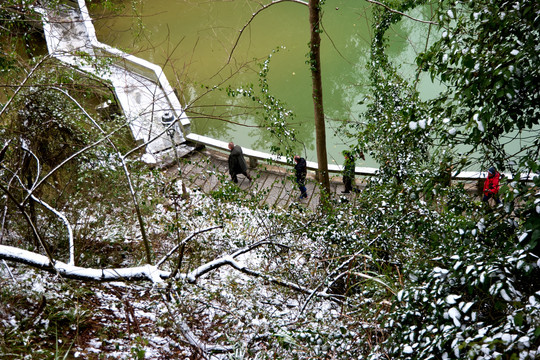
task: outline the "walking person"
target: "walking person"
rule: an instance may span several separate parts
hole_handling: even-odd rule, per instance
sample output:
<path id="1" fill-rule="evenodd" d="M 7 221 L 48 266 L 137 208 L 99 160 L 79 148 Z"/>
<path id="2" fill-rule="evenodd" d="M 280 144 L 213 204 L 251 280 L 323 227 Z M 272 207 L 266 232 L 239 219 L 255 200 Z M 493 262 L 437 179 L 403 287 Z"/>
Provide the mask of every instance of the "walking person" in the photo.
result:
<path id="1" fill-rule="evenodd" d="M 233 142 L 229 142 L 228 147 L 230 151 L 229 157 L 228 159 L 229 173 L 233 182 L 238 183 L 237 175 L 242 174 L 251 181 L 252 179 L 247 170 L 247 165 L 243 155 L 242 149 L 239 145 L 235 145 Z"/>
<path id="2" fill-rule="evenodd" d="M 307 167 L 306 160 L 303 158 L 295 154 L 294 158 L 295 164 L 296 162 L 295 167 L 296 181 L 299 187 L 301 194 L 299 198 L 299 199 L 306 198 L 307 198 L 307 190 L 305 184 L 307 172 Z"/>
<path id="3" fill-rule="evenodd" d="M 355 175 L 355 160 L 353 154 L 348 150 L 344 150 L 342 153 L 345 159 L 344 164 L 342 179 L 345 189 L 340 193 L 349 193 L 353 190 L 353 186 Z"/>
<path id="4" fill-rule="evenodd" d="M 343 182 L 345 189 L 340 193 L 350 193 L 350 191 L 357 191 L 356 187 L 353 187 L 355 175 L 355 160 L 354 156 L 351 151 L 345 149 L 342 153 L 345 159 L 344 163 L 343 176 Z M 365 160 L 364 154 L 360 151 L 360 159 Z"/>
<path id="5" fill-rule="evenodd" d="M 500 187 L 499 181 L 500 183 L 501 174 L 493 167 L 488 168 L 488 174 L 486 179 L 484 183 L 483 192 L 484 195 L 482 201 L 488 203 L 489 199 L 493 198 L 497 204 L 500 204 L 501 202 L 498 196 L 498 192 Z"/>

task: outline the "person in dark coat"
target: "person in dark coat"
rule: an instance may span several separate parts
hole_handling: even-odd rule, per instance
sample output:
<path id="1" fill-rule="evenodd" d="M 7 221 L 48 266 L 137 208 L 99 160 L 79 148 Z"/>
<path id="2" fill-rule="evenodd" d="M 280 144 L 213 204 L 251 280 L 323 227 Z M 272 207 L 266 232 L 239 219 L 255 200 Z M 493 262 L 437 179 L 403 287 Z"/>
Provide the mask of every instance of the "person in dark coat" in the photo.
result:
<path id="1" fill-rule="evenodd" d="M 229 173 L 234 183 L 238 183 L 237 175 L 242 174 L 251 181 L 252 179 L 247 170 L 247 165 L 243 155 L 242 149 L 239 145 L 235 145 L 231 141 L 228 145 L 230 152 L 228 160 L 229 169 Z"/>
<path id="2" fill-rule="evenodd" d="M 501 201 L 498 197 L 498 193 L 500 186 L 499 184 L 501 176 L 499 172 L 497 172 L 495 168 L 493 167 L 488 169 L 488 173 L 487 178 L 484 183 L 483 192 L 484 195 L 482 201 L 487 203 L 492 197 L 498 205 Z"/>
<path id="3" fill-rule="evenodd" d="M 306 160 L 303 158 L 295 154 L 294 158 L 295 164 L 296 162 L 295 167 L 296 181 L 299 187 L 301 194 L 299 198 L 299 199 L 306 198 L 307 198 L 307 190 L 305 184 L 307 172 L 307 167 Z"/>

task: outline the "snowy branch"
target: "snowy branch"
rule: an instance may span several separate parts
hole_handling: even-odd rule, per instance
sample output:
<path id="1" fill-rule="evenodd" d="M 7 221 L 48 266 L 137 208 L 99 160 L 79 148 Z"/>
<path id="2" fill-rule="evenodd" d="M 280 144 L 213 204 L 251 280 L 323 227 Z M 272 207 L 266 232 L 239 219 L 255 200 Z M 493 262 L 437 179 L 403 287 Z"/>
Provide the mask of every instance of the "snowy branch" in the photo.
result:
<path id="1" fill-rule="evenodd" d="M 187 281 L 191 283 L 196 283 L 197 279 L 210 272 L 223 266 L 228 265 L 241 272 L 248 275 L 261 278 L 271 283 L 291 289 L 300 292 L 326 298 L 335 299 L 336 295 L 305 288 L 297 284 L 279 279 L 250 269 L 235 259 L 237 257 L 260 246 L 267 244 L 277 245 L 275 242 L 267 241 L 261 241 L 238 250 L 232 254 L 223 256 L 208 263 L 200 266 L 188 274 L 184 275 Z"/>
<path id="2" fill-rule="evenodd" d="M 55 261 L 53 266 L 46 256 L 25 250 L 10 246 L 0 245 L 0 259 L 11 261 L 24 264 L 53 273 L 58 274 L 66 278 L 81 280 L 97 281 L 108 282 L 106 281 L 133 280 L 149 280 L 153 282 L 160 282 L 170 277 L 170 272 L 158 270 L 155 266 L 149 265 L 128 268 L 102 269 L 87 268 L 70 265 L 60 261 Z"/>
<path id="3" fill-rule="evenodd" d="M 10 246 L 0 245 L 0 259 L 24 264 L 72 279 L 81 280 L 105 282 L 118 281 L 145 280 L 159 283 L 172 277 L 172 272 L 159 270 L 157 266 L 148 264 L 144 266 L 109 269 L 101 269 L 78 267 L 58 261 L 51 262 L 47 256 Z M 247 249 L 253 249 L 264 244 L 276 244 L 268 241 L 263 241 L 241 249 L 230 255 L 223 256 L 200 266 L 189 273 L 176 275 L 175 279 L 185 279 L 190 283 L 195 283 L 200 277 L 223 266 L 227 265 L 245 274 L 264 279 L 268 282 L 300 292 L 326 298 L 335 299 L 336 295 L 309 289 L 288 281 L 282 280 L 247 268 L 234 258 L 245 253 Z M 204 229 L 207 231 L 212 229 Z"/>

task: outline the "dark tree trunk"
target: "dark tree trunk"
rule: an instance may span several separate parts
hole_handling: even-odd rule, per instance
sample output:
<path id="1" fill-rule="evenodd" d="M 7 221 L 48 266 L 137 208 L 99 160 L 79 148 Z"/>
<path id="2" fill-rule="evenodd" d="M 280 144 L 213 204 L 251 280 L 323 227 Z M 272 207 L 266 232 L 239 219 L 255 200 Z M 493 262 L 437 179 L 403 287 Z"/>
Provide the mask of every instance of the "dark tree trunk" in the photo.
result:
<path id="1" fill-rule="evenodd" d="M 309 17 L 311 38 L 310 45 L 310 67 L 312 78 L 312 94 L 314 106 L 314 116 L 316 136 L 316 144 L 318 167 L 318 180 L 328 194 L 330 190 L 326 144 L 326 137 L 323 104 L 323 97 L 321 73 L 320 50 L 320 19 L 321 15 L 320 10 L 320 0 L 309 0 Z"/>

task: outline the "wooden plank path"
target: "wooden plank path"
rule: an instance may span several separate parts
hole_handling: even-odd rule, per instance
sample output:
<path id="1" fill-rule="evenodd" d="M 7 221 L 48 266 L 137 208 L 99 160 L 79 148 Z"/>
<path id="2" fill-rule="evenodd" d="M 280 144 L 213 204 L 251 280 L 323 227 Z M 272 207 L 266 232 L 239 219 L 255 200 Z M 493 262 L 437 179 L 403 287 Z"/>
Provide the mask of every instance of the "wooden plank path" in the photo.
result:
<path id="1" fill-rule="evenodd" d="M 271 208 L 285 208 L 298 205 L 312 210 L 316 209 L 320 202 L 320 191 L 316 181 L 314 172 L 309 170 L 306 183 L 308 199 L 299 199 L 300 192 L 294 178 L 294 170 L 292 166 L 277 165 L 259 162 L 257 166 L 248 170 L 254 181 L 250 181 L 242 175 L 238 175 L 239 182 L 235 186 L 244 191 L 247 200 L 256 196 L 260 197 L 259 205 L 266 205 Z M 232 184 L 228 171 L 228 152 L 199 147 L 199 148 L 181 158 L 178 165 L 173 159 L 169 159 L 166 171 L 167 175 L 172 178 L 180 177 L 187 188 L 199 190 L 207 194 L 226 186 L 227 181 Z M 341 175 L 336 174 L 330 178 L 331 198 L 335 201 L 347 201 L 354 205 L 359 194 L 353 192 L 346 194 L 341 193 L 344 188 Z M 476 181 L 459 181 L 471 196 L 481 198 L 482 184 Z M 360 192 L 366 187 L 366 179 L 356 176 L 356 187 Z"/>
<path id="2" fill-rule="evenodd" d="M 254 181 L 250 181 L 242 175 L 238 175 L 238 188 L 246 192 L 246 198 L 261 196 L 260 205 L 266 205 L 272 208 L 285 208 L 295 204 L 299 204 L 310 209 L 315 210 L 320 201 L 320 192 L 312 172 L 308 172 L 306 185 L 309 198 L 299 200 L 300 193 L 294 179 L 293 167 L 287 168 L 281 166 L 259 163 L 256 168 L 248 169 Z M 183 157 L 179 163 L 180 175 L 177 163 L 165 171 L 171 177 L 179 176 L 184 182 L 187 188 L 199 190 L 207 194 L 218 190 L 231 180 L 228 171 L 228 154 L 210 149 L 199 149 Z M 336 176 L 331 179 L 331 189 L 332 195 L 335 199 L 344 198 L 350 201 L 355 201 L 356 193 L 340 194 L 344 188 L 340 176 Z M 363 184 L 357 179 L 357 186 L 361 189 Z"/>

